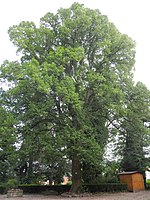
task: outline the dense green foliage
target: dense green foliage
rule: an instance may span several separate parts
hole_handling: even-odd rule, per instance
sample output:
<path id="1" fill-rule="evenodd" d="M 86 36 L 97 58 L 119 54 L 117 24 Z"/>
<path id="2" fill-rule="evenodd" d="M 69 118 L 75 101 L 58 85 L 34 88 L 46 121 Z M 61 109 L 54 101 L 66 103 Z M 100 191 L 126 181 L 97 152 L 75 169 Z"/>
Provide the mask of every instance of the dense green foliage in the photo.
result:
<path id="1" fill-rule="evenodd" d="M 87 185 L 85 186 L 89 192 L 93 193 L 98 192 L 120 192 L 127 191 L 127 186 L 126 184 L 116 183 L 100 183 L 102 184 L 92 185 Z"/>
<path id="2" fill-rule="evenodd" d="M 6 191 L 6 186 L 2 185 L 0 185 L 0 194 L 4 194 Z"/>
<path id="3" fill-rule="evenodd" d="M 14 164 L 16 161 L 16 150 L 14 146 L 14 145 L 16 141 L 16 135 L 14 130 L 15 130 L 13 126 L 14 126 L 15 122 L 13 114 L 10 110 L 10 112 L 2 106 L 3 104 L 3 93 L 0 93 L 1 94 L 0 97 L 0 183 L 5 183 L 3 182 L 7 181 L 7 177 L 11 177 L 10 178 L 14 176 Z"/>
<path id="4" fill-rule="evenodd" d="M 141 83 L 137 83 L 134 87 L 130 87 L 130 89 L 127 93 L 126 109 L 126 113 L 123 117 L 122 121 L 120 124 L 120 129 L 119 136 L 118 134 L 119 139 L 117 149 L 119 153 L 123 158 L 121 162 L 121 166 L 122 170 L 127 171 L 139 171 L 143 173 L 148 165 L 146 157 L 145 156 L 150 153 L 146 151 L 146 147 L 148 147 L 150 143 L 150 137 L 149 132 L 148 125 L 150 118 L 150 91 Z"/>
<path id="5" fill-rule="evenodd" d="M 65 192 L 68 192 L 70 190 L 71 186 L 65 185 L 51 185 L 53 186 L 48 185 L 44 185 L 28 184 L 24 185 L 26 184 L 22 185 L 19 185 L 19 188 L 23 190 L 24 193 L 29 193 L 34 194 L 43 193 L 43 195 L 45 191 L 46 192 L 50 194 L 50 193 L 54 194 L 54 192 L 57 194 L 61 194 Z"/>
<path id="6" fill-rule="evenodd" d="M 69 191 L 71 187 L 72 186 L 66 185 L 55 185 L 51 186 L 45 185 L 37 185 L 29 184 L 27 185 L 20 185 L 19 188 L 22 189 L 25 194 L 57 194 L 61 194 Z M 115 183 L 111 183 L 103 184 L 102 183 L 98 185 L 84 185 L 83 187 L 86 192 L 96 193 L 97 192 L 118 192 L 127 191 L 127 185 L 125 184 Z M 0 186 L 0 194 L 4 194 L 6 192 L 6 188 L 4 186 Z"/>
<path id="7" fill-rule="evenodd" d="M 135 46 L 134 42 L 127 35 L 121 34 L 111 22 L 97 10 L 91 10 L 75 2 L 69 9 L 60 9 L 56 14 L 48 13 L 41 18 L 39 28 L 32 22 L 22 22 L 18 25 L 12 26 L 9 30 L 10 39 L 17 48 L 17 53 L 21 54 L 21 60 L 13 62 L 5 61 L 0 69 L 0 75 L 1 81 L 9 85 L 9 89 L 1 91 L 1 110 L 0 133 L 1 137 L 0 150 L 0 156 L 5 158 L 0 160 L 0 181 L 6 181 L 10 178 L 17 177 L 20 183 L 35 183 L 41 180 L 55 181 L 55 183 L 60 183 L 64 174 L 72 173 L 72 183 L 71 191 L 77 192 L 80 187 L 82 180 L 87 183 L 94 179 L 100 174 L 102 174 L 103 156 L 110 132 L 128 132 L 126 122 L 125 118 L 134 119 L 138 125 L 135 129 L 135 134 L 146 133 L 142 125 L 136 107 L 134 110 L 134 100 L 130 101 L 129 87 L 130 83 L 134 89 L 133 93 L 142 95 L 140 88 L 138 86 L 134 88 L 132 80 L 132 74 L 134 66 Z M 143 117 L 148 118 L 144 111 L 148 108 L 147 113 L 150 112 L 146 101 L 143 113 Z M 145 98 L 148 92 L 145 88 L 147 92 L 146 95 L 139 98 Z M 140 148 L 134 153 L 138 153 L 141 149 Z M 129 132 L 132 133 L 131 126 Z M 123 155 L 124 161 L 126 156 Z M 133 116 L 134 112 L 136 117 Z"/>
<path id="8" fill-rule="evenodd" d="M 150 180 L 148 180 L 146 181 L 147 189 L 150 189 Z"/>

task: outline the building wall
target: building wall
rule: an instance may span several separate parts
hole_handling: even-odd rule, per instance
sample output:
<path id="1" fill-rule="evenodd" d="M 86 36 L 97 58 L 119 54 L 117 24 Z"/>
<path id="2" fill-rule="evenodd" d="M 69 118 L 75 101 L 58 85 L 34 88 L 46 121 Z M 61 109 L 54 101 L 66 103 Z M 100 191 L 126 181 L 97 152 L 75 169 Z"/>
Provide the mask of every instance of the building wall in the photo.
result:
<path id="1" fill-rule="evenodd" d="M 144 184 L 144 180 L 142 174 L 138 173 L 134 173 L 132 174 L 120 174 L 119 176 L 121 184 L 122 183 L 126 183 L 127 185 L 128 191 L 132 191 L 134 192 L 142 190 L 146 189 L 145 188 Z"/>
<path id="2" fill-rule="evenodd" d="M 144 180 L 142 174 L 138 173 L 137 174 L 133 174 L 132 177 L 133 190 L 136 191 L 144 190 L 145 188 L 144 184 Z"/>
<path id="3" fill-rule="evenodd" d="M 120 182 L 123 183 L 127 184 L 127 187 L 128 191 L 133 191 L 132 180 L 132 176 L 130 175 L 120 175 Z"/>

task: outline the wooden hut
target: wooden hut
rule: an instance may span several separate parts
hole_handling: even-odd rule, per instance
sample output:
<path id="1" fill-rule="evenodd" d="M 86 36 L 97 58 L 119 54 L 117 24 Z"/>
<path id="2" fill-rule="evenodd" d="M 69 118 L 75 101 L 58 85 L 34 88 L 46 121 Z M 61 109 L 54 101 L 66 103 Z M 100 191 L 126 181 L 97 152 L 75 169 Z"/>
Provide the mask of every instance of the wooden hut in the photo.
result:
<path id="1" fill-rule="evenodd" d="M 128 191 L 135 192 L 140 191 L 145 189 L 143 176 L 140 172 L 136 171 L 131 171 L 133 172 L 125 172 L 119 173 L 120 182 L 123 183 L 127 184 Z"/>

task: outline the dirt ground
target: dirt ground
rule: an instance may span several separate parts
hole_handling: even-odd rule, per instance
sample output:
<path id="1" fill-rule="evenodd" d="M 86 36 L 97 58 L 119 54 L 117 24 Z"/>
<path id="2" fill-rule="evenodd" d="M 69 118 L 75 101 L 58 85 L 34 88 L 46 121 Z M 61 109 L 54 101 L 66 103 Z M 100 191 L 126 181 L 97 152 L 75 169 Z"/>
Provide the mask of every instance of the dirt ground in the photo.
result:
<path id="1" fill-rule="evenodd" d="M 23 195 L 23 197 L 18 197 L 8 198 L 11 200 L 11 199 L 14 200 L 150 200 L 150 190 L 148 191 L 144 191 L 133 193 L 129 192 L 119 193 L 103 193 L 91 195 L 89 195 L 81 197 L 64 197 L 56 195 L 55 196 L 53 195 Z M 4 199 L 8 199 L 6 195 L 0 195 L 0 200 Z"/>

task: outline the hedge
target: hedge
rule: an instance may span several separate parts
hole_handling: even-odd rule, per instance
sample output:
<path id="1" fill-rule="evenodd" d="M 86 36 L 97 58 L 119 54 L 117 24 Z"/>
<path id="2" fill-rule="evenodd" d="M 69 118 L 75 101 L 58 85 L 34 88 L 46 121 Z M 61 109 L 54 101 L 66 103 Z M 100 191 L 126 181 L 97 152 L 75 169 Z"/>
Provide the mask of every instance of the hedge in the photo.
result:
<path id="1" fill-rule="evenodd" d="M 87 191 L 91 193 L 102 192 L 118 192 L 127 191 L 127 186 L 126 184 L 116 183 L 101 183 L 103 184 L 93 185 L 85 185 L 85 189 L 87 189 Z"/>
<path id="2" fill-rule="evenodd" d="M 6 186 L 0 185 L 0 194 L 4 194 L 6 191 Z"/>
<path id="3" fill-rule="evenodd" d="M 51 185 L 53 186 L 45 185 L 20 185 L 19 188 L 22 189 L 23 189 L 24 193 L 41 193 L 45 191 L 54 191 L 58 193 L 59 194 L 69 191 L 71 187 L 70 185 Z M 83 185 L 83 189 L 88 192 L 92 193 L 101 192 L 114 192 L 127 191 L 127 186 L 126 184 L 114 183 L 103 183 L 105 184 L 91 185 Z"/>
<path id="4" fill-rule="evenodd" d="M 23 190 L 24 193 L 41 194 L 39 193 L 49 192 L 47 193 L 53 192 L 57 192 L 55 193 L 59 194 L 70 191 L 71 185 L 51 185 L 53 186 L 45 185 L 40 185 L 30 184 L 26 184 L 24 185 L 19 185 L 19 188 Z M 90 193 L 107 192 L 116 192 L 127 191 L 127 186 L 126 184 L 114 183 L 102 183 L 104 184 L 92 185 L 83 185 L 83 189 L 88 192 Z M 3 194 L 6 192 L 6 187 L 4 186 L 0 186 L 0 193 Z"/>
<path id="5" fill-rule="evenodd" d="M 30 185 L 20 185 L 19 188 L 23 190 L 24 193 L 37 193 L 35 194 L 40 193 L 47 191 L 54 191 L 58 193 L 59 194 L 66 192 L 68 192 L 70 190 L 71 186 L 69 185 L 51 185 L 53 186 L 47 185 L 34 185 L 30 184 L 32 185 L 28 184 Z"/>

